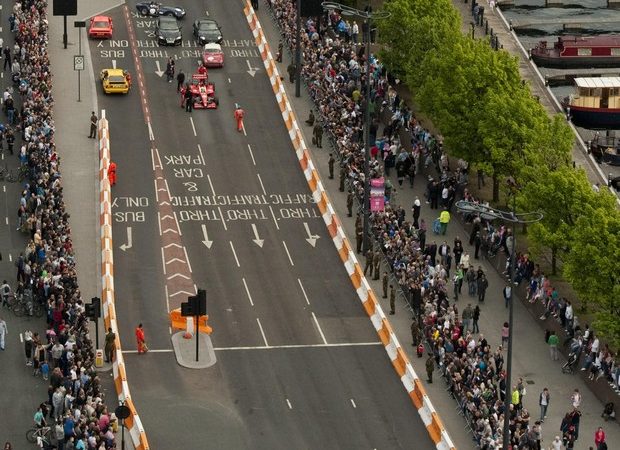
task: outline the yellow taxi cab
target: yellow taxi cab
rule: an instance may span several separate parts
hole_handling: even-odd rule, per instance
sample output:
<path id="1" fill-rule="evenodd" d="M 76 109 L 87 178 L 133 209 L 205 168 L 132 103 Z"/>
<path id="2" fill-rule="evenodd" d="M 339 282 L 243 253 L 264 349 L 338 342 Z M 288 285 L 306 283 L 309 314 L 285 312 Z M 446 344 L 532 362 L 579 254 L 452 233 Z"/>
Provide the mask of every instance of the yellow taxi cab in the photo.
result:
<path id="1" fill-rule="evenodd" d="M 103 89 L 106 94 L 111 94 L 116 93 L 127 94 L 129 91 L 131 83 L 131 78 L 128 72 L 122 69 L 105 69 L 100 72 L 100 77 Z"/>

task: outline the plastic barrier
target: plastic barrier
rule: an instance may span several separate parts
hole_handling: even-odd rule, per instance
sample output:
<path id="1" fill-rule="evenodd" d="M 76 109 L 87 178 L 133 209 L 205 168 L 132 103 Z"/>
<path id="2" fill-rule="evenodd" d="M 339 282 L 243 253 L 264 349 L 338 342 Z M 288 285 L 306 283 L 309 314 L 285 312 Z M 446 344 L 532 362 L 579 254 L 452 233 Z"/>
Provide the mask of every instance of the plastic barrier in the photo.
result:
<path id="1" fill-rule="evenodd" d="M 107 173 L 110 162 L 110 140 L 109 125 L 106 117 L 105 110 L 101 110 L 101 119 L 98 122 L 98 130 L 100 165 L 99 169 L 100 197 L 101 267 L 102 290 L 101 295 L 104 321 L 106 332 L 110 327 L 116 336 L 113 363 L 113 376 L 119 402 L 123 402 L 130 409 L 131 413 L 125 421 L 125 425 L 129 432 L 135 450 L 149 450 L 147 438 L 138 414 L 133 404 L 127 380 L 119 333 L 116 318 L 114 298 L 113 257 L 112 222 L 112 197 L 110 184 Z"/>
<path id="2" fill-rule="evenodd" d="M 363 305 L 392 363 L 438 450 L 456 449 L 407 357 L 396 337 L 361 268 L 340 224 L 339 220 L 330 202 L 326 191 L 323 187 L 318 172 L 315 168 L 296 119 L 288 100 L 279 73 L 258 19 L 249 1 L 245 0 L 244 12 L 260 53 L 290 138 L 311 191 L 335 246 Z"/>

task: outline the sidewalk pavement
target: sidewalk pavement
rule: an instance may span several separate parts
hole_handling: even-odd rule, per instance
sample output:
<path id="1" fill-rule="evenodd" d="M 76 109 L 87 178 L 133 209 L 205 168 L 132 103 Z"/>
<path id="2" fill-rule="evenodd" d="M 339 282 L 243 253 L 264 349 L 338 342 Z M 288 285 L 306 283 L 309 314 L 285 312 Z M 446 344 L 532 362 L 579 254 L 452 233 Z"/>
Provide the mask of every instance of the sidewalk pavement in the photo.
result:
<path id="1" fill-rule="evenodd" d="M 620 430 L 615 423 L 604 423 L 601 418 L 603 406 L 586 385 L 581 376 L 562 374 L 561 367 L 565 360 L 552 362 L 544 338 L 544 331 L 522 301 L 519 289 L 515 298 L 514 312 L 513 370 L 512 379 L 514 385 L 519 376 L 527 382 L 527 393 L 523 403 L 534 419 L 539 416 L 538 396 L 544 387 L 549 387 L 551 398 L 546 420 L 543 425 L 543 446 L 548 446 L 556 435 L 561 435 L 559 429 L 564 414 L 572 409 L 570 398 L 574 389 L 578 388 L 583 395 L 580 437 L 575 449 L 587 449 L 595 444 L 593 436 L 598 426 L 604 426 L 609 448 L 615 448 L 613 443 L 620 443 Z M 508 311 L 505 307 L 502 295 L 505 280 L 495 267 L 494 260 L 490 262 L 485 259 L 475 260 L 473 256 L 473 247 L 468 244 L 469 234 L 452 211 L 452 219 L 445 236 L 434 236 L 429 229 L 427 244 L 435 240 L 439 246 L 445 239 L 451 247 L 456 236 L 460 236 L 474 266 L 481 265 L 488 277 L 489 284 L 486 301 L 481 306 L 480 329 L 493 350 L 501 344 L 501 329 L 504 322 L 508 320 Z M 463 417 L 459 415 L 456 401 L 448 394 L 445 382 L 425 383 L 425 388 L 453 441 L 459 449 L 476 449 Z M 335 207 L 350 242 L 355 242 L 355 219 L 346 217 L 346 195 L 338 191 L 338 177 L 328 180 L 328 154 L 331 150 L 330 145 L 320 149 L 309 145 L 313 161 L 329 194 L 331 203 Z M 396 314 L 388 318 L 420 379 L 425 379 L 425 358 L 418 359 L 412 346 L 410 328 L 412 317 L 403 295 L 397 305 Z M 300 99 L 294 96 L 294 85 L 286 81 L 285 86 L 289 100 L 300 122 L 307 145 L 311 143 L 312 129 L 303 124 L 313 106 L 312 101 L 303 87 Z M 421 173 L 416 176 L 414 188 L 410 188 L 406 182 L 398 189 L 394 205 L 402 205 L 407 213 L 407 219 L 411 219 L 411 207 L 416 195 L 423 201 L 428 173 Z M 272 50 L 276 48 L 280 36 L 269 10 L 266 6 L 258 11 L 261 24 Z M 389 311 L 389 301 L 381 298 L 381 282 L 368 279 L 385 311 Z M 440 211 L 433 211 L 423 202 L 421 216 L 430 225 Z M 459 301 L 459 312 L 470 302 L 474 307 L 478 299 L 467 296 L 465 287 Z M 291 60 L 291 54 L 285 52 L 283 62 L 277 65 L 282 75 Z M 394 186 L 399 187 L 396 178 L 392 175 L 391 180 Z M 387 268 L 382 263 L 381 272 Z"/>

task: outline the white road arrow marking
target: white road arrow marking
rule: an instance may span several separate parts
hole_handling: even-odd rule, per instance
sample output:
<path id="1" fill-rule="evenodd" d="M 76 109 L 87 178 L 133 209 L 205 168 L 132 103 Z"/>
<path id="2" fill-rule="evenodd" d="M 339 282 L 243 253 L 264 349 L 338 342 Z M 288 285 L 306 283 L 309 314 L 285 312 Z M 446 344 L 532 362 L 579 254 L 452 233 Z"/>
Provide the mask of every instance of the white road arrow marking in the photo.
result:
<path id="1" fill-rule="evenodd" d="M 127 229 L 127 244 L 122 244 L 120 247 L 121 250 L 125 251 L 130 248 L 132 248 L 132 228 L 128 226 Z"/>
<path id="2" fill-rule="evenodd" d="M 162 77 L 165 72 L 166 71 L 162 71 L 160 66 L 160 62 L 158 60 L 156 61 L 155 62 L 157 70 L 154 72 L 160 77 Z"/>
<path id="3" fill-rule="evenodd" d="M 264 241 L 265 240 L 260 239 L 259 235 L 258 234 L 257 228 L 255 224 L 251 224 L 255 238 L 253 241 L 255 243 L 261 248 L 263 247 Z"/>
<path id="4" fill-rule="evenodd" d="M 116 69 L 117 68 L 117 64 L 115 59 L 113 59 L 112 62 L 113 69 Z"/>
<path id="5" fill-rule="evenodd" d="M 310 231 L 309 226 L 305 221 L 303 224 L 305 229 L 308 236 L 305 240 L 313 247 L 315 247 L 317 239 L 321 238 L 320 237 L 319 235 L 312 235 Z"/>
<path id="6" fill-rule="evenodd" d="M 210 249 L 213 243 L 213 241 L 209 240 L 207 231 L 206 224 L 202 224 L 201 226 L 203 234 L 204 240 L 201 242 L 209 249 Z"/>
<path id="7" fill-rule="evenodd" d="M 252 67 L 250 62 L 251 61 L 247 60 L 246 61 L 248 68 L 247 72 L 250 76 L 254 77 L 257 71 L 258 72 L 259 70 L 260 69 L 256 67 Z"/>

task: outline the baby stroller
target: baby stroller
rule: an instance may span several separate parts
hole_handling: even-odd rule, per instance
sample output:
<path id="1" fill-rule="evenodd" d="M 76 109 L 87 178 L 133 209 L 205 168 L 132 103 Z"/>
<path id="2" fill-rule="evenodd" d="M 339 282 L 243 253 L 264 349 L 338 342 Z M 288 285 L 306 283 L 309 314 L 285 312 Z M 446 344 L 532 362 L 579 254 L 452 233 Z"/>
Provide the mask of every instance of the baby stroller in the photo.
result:
<path id="1" fill-rule="evenodd" d="M 568 356 L 568 360 L 567 361 L 562 367 L 562 373 L 569 374 L 573 374 L 574 372 L 574 366 L 576 365 L 578 357 L 577 358 L 577 353 L 573 352 L 570 352 Z"/>

